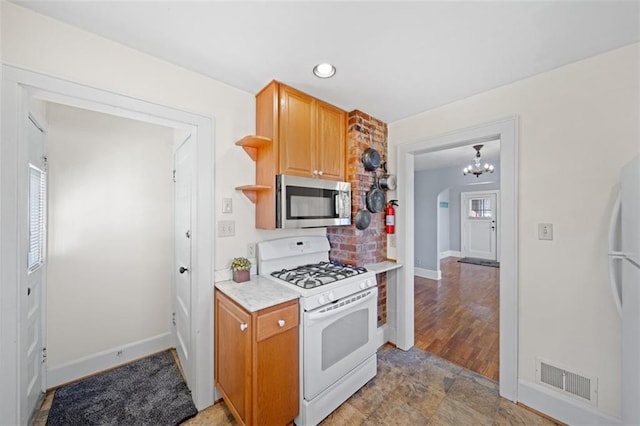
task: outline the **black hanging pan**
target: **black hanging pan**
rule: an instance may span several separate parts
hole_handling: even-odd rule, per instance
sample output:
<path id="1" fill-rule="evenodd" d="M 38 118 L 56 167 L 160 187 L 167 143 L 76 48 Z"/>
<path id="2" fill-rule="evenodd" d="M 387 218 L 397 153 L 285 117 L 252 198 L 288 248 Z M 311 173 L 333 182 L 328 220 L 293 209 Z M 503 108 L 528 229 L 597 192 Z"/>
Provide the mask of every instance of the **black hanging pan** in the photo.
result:
<path id="1" fill-rule="evenodd" d="M 378 151 L 372 148 L 367 148 L 364 152 L 362 156 L 362 162 L 366 171 L 375 171 L 380 165 L 381 160 Z"/>
<path id="2" fill-rule="evenodd" d="M 365 196 L 363 193 L 362 200 L 363 205 L 362 209 L 358 210 L 355 217 L 355 225 L 357 229 L 362 230 L 366 229 L 370 225 L 371 219 L 371 213 L 365 208 L 366 204 Z"/>
<path id="3" fill-rule="evenodd" d="M 383 211 L 385 207 L 385 195 L 383 190 L 379 188 L 377 181 L 378 180 L 374 180 L 374 182 L 367 194 L 367 208 L 370 212 L 374 213 L 378 213 Z"/>

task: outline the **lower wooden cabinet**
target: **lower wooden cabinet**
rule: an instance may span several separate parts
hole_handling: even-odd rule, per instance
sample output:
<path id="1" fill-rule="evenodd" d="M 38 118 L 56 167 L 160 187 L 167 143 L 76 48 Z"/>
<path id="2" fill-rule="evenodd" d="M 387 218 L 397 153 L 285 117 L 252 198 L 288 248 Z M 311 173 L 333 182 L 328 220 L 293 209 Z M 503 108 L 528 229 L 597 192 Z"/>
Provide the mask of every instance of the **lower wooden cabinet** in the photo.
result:
<path id="1" fill-rule="evenodd" d="M 229 409 L 240 424 L 251 425 L 285 425 L 291 423 L 298 413 L 299 405 L 299 340 L 298 327 L 299 309 L 297 299 L 252 313 L 248 312 L 221 292 L 216 290 L 215 297 L 215 381 Z"/>

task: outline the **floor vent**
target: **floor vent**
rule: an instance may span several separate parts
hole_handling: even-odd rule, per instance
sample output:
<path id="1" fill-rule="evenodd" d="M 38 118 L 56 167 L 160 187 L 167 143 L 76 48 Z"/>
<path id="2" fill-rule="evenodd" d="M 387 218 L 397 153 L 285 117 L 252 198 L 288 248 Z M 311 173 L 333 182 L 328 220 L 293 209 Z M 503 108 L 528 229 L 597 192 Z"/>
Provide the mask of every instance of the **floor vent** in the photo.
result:
<path id="1" fill-rule="evenodd" d="M 556 362 L 554 366 L 549 362 L 537 357 L 536 370 L 536 380 L 537 382 L 567 394 L 578 398 L 593 405 L 597 405 L 597 378 L 590 376 L 570 371 L 566 368 L 559 366 Z"/>

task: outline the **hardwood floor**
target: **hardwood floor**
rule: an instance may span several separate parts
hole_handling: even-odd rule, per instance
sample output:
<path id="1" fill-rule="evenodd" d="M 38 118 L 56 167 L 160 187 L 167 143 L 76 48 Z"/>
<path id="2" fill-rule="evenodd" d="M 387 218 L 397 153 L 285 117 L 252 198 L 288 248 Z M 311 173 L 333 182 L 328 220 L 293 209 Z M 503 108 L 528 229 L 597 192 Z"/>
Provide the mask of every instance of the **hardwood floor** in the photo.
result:
<path id="1" fill-rule="evenodd" d="M 450 257 L 441 260 L 442 279 L 437 281 L 415 276 L 415 346 L 498 382 L 499 376 L 499 268 L 481 266 L 457 262 L 458 258 Z"/>

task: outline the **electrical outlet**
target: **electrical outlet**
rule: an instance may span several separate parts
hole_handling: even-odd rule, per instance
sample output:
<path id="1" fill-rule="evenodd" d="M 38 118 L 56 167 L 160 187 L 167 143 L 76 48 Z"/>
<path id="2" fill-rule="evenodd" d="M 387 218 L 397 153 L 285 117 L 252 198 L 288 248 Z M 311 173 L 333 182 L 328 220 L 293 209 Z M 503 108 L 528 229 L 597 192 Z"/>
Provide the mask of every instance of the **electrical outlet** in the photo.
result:
<path id="1" fill-rule="evenodd" d="M 217 224 L 217 236 L 220 237 L 227 237 L 234 236 L 235 234 L 235 221 L 231 220 L 227 220 L 223 221 L 218 221 Z"/>
<path id="2" fill-rule="evenodd" d="M 232 198 L 222 198 L 222 213 L 232 213 Z"/>
<path id="3" fill-rule="evenodd" d="M 251 259 L 256 257 L 256 244 L 254 243 L 250 243 L 248 244 L 247 245 L 247 257 Z"/>
<path id="4" fill-rule="evenodd" d="M 547 223 L 539 223 L 538 226 L 538 236 L 539 240 L 553 240 L 553 224 Z"/>

